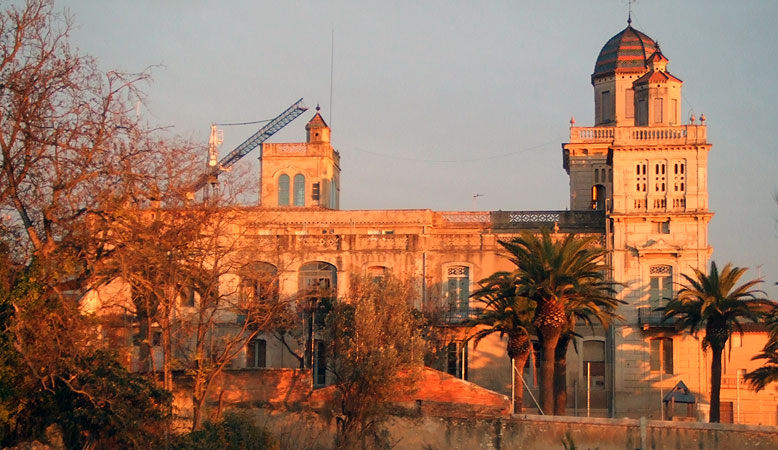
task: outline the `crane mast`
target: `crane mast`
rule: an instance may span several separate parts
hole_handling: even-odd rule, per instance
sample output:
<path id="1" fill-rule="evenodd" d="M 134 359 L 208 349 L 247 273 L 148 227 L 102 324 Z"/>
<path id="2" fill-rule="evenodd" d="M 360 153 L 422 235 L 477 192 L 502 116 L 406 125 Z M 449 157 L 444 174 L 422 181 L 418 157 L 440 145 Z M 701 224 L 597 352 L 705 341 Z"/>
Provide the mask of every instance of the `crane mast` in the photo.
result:
<path id="1" fill-rule="evenodd" d="M 216 193 L 218 186 L 218 175 L 223 171 L 229 170 L 234 164 L 257 147 L 261 147 L 262 143 L 283 128 L 308 109 L 302 102 L 301 98 L 276 117 L 270 121 L 239 145 L 218 162 L 218 148 L 223 141 L 223 133 L 213 124 L 211 128 L 211 135 L 209 140 L 208 159 L 205 173 L 195 182 L 189 191 L 193 194 L 207 185 L 211 185 L 211 190 Z"/>

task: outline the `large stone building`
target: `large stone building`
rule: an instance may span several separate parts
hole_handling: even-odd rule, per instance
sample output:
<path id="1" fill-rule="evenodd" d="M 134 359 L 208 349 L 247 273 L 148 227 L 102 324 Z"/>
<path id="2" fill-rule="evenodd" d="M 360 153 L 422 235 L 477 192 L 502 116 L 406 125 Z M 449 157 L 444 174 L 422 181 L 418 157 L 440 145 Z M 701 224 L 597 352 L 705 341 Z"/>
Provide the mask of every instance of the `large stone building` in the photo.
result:
<path id="1" fill-rule="evenodd" d="M 710 353 L 702 349 L 701 338 L 676 330 L 672 323 L 663 323 L 655 309 L 674 293 L 681 275 L 706 268 L 713 249 L 708 241 L 708 224 L 714 214 L 708 209 L 707 165 L 709 150 L 704 116 L 686 121 L 681 115 L 682 81 L 668 71 L 668 61 L 655 41 L 630 25 L 607 41 L 597 57 L 591 79 L 594 90 L 595 125 L 581 128 L 571 120 L 569 142 L 562 144 L 562 163 L 570 182 L 570 211 L 496 211 L 444 212 L 428 210 L 340 210 L 340 154 L 331 146 L 330 129 L 318 110 L 306 126 L 307 142 L 264 144 L 260 172 L 260 206 L 242 211 L 243 238 L 251 241 L 252 251 L 242 255 L 246 269 L 232 281 L 251 291 L 261 279 L 276 279 L 280 295 L 291 298 L 314 287 L 342 295 L 347 291 L 350 273 L 379 277 L 388 272 L 416 280 L 419 287 L 418 307 L 441 306 L 453 340 L 437 368 L 502 393 L 511 393 L 511 370 L 504 343 L 496 336 L 474 347 L 466 341 L 461 323 L 478 312 L 478 305 L 469 297 L 478 281 L 497 271 L 512 269 L 498 243 L 526 230 L 538 231 L 544 227 L 559 233 L 597 234 L 606 247 L 613 279 L 622 284 L 618 296 L 624 303 L 619 312 L 625 319 L 606 329 L 582 327 L 568 357 L 569 413 L 656 418 L 683 413 L 662 410 L 664 396 L 681 381 L 698 403 L 696 415 L 703 417 L 709 399 Z M 749 328 L 731 339 L 726 352 L 722 388 L 722 421 L 776 424 L 778 392 L 772 387 L 757 395 L 742 384 L 742 373 L 759 366 L 749 358 L 762 347 L 765 333 Z M 300 363 L 277 339 L 267 334 L 250 343 L 233 364 L 233 368 L 295 367 Z M 315 384 L 327 384 L 326 357 L 316 349 L 311 357 Z M 537 396 L 537 370 L 533 356 L 522 374 L 529 390 Z M 525 394 L 525 404 L 530 411 L 536 404 Z"/>

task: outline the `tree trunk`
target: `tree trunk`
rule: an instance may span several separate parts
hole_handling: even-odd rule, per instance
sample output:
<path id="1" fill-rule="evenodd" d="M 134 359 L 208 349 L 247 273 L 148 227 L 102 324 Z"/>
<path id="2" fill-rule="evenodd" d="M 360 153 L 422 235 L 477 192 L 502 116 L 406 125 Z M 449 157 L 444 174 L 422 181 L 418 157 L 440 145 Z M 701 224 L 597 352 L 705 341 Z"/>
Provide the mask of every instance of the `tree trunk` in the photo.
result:
<path id="1" fill-rule="evenodd" d="M 168 315 L 165 315 L 162 319 L 162 334 L 163 356 L 163 388 L 171 393 L 173 389 L 171 361 L 172 357 L 172 345 L 170 333 L 171 333 L 170 327 L 170 323 Z"/>
<path id="2" fill-rule="evenodd" d="M 723 346 L 717 346 L 711 345 L 712 352 L 711 371 L 711 383 L 710 406 L 710 423 L 716 423 L 720 422 L 720 398 L 721 376 L 721 366 Z"/>
<path id="3" fill-rule="evenodd" d="M 519 332 L 509 333 L 508 338 L 508 346 L 507 344 L 508 356 L 512 359 L 513 365 L 513 379 L 518 381 L 514 385 L 513 399 L 514 407 L 513 413 L 521 413 L 523 409 L 523 395 L 524 385 L 522 377 L 522 372 L 530 353 L 531 347 L 530 339 L 528 334 L 526 330 Z"/>
<path id="4" fill-rule="evenodd" d="M 554 412 L 554 376 L 555 350 L 561 334 L 561 327 L 550 326 L 541 328 L 539 330 L 543 337 L 542 342 L 540 372 L 540 402 L 543 413 L 551 416 Z"/>
<path id="5" fill-rule="evenodd" d="M 521 375 L 529 355 L 528 353 L 524 353 L 513 359 L 513 368 L 517 382 L 514 388 L 514 408 L 513 413 L 522 413 L 523 411 L 524 382 L 522 380 L 523 375 Z"/>
<path id="6" fill-rule="evenodd" d="M 555 349 L 554 389 L 554 415 L 566 415 L 566 410 L 567 397 L 566 358 L 568 349 L 571 338 L 569 334 L 562 334 L 560 337 Z"/>
<path id="7" fill-rule="evenodd" d="M 138 367 L 138 371 L 142 373 L 152 373 L 153 371 L 151 364 L 151 341 L 152 337 L 151 333 L 150 320 L 148 316 L 145 312 L 139 312 L 138 317 L 139 331 L 138 335 L 139 339 Z"/>

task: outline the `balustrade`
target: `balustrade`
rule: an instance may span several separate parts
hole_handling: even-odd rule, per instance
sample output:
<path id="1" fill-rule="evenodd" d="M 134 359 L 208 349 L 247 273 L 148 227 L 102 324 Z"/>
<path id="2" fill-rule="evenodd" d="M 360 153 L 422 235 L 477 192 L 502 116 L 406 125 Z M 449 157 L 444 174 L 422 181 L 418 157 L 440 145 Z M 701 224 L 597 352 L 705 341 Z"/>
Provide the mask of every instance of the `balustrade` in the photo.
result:
<path id="1" fill-rule="evenodd" d="M 646 143 L 687 144 L 701 144 L 706 143 L 706 125 L 686 125 L 682 126 L 660 127 L 570 127 L 570 143 L 612 143 L 616 145 L 624 145 Z"/>

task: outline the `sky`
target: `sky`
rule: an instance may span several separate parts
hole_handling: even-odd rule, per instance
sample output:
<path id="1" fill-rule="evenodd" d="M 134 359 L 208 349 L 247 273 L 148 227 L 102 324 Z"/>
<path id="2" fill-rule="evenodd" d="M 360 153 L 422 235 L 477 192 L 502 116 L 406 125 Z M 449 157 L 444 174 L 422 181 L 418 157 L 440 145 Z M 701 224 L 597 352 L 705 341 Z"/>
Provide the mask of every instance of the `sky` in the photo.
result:
<path id="1" fill-rule="evenodd" d="M 303 142 L 305 126 L 318 103 L 332 130 L 332 144 L 341 154 L 341 209 L 525 210 L 563 210 L 569 206 L 569 184 L 562 163 L 561 143 L 568 141 L 571 116 L 578 126 L 593 126 L 593 92 L 590 79 L 596 57 L 607 40 L 626 26 L 628 0 L 482 1 L 331 1 L 71 0 L 55 4 L 75 17 L 71 45 L 96 58 L 102 70 L 150 71 L 154 82 L 144 87 L 148 101 L 139 111 L 146 122 L 207 146 L 210 124 L 272 119 L 302 96 L 310 110 L 272 138 L 270 142 Z M 778 156 L 775 142 L 778 58 L 778 2 L 698 0 L 643 0 L 632 3 L 633 26 L 659 42 L 671 73 L 683 80 L 683 116 L 706 114 L 708 127 L 710 208 L 715 214 L 708 230 L 716 262 L 750 267 L 747 278 L 765 277 L 761 287 L 773 298 L 778 298 Z M 225 126 L 224 156 L 258 128 Z M 250 154 L 239 163 L 249 174 L 259 154 Z"/>

